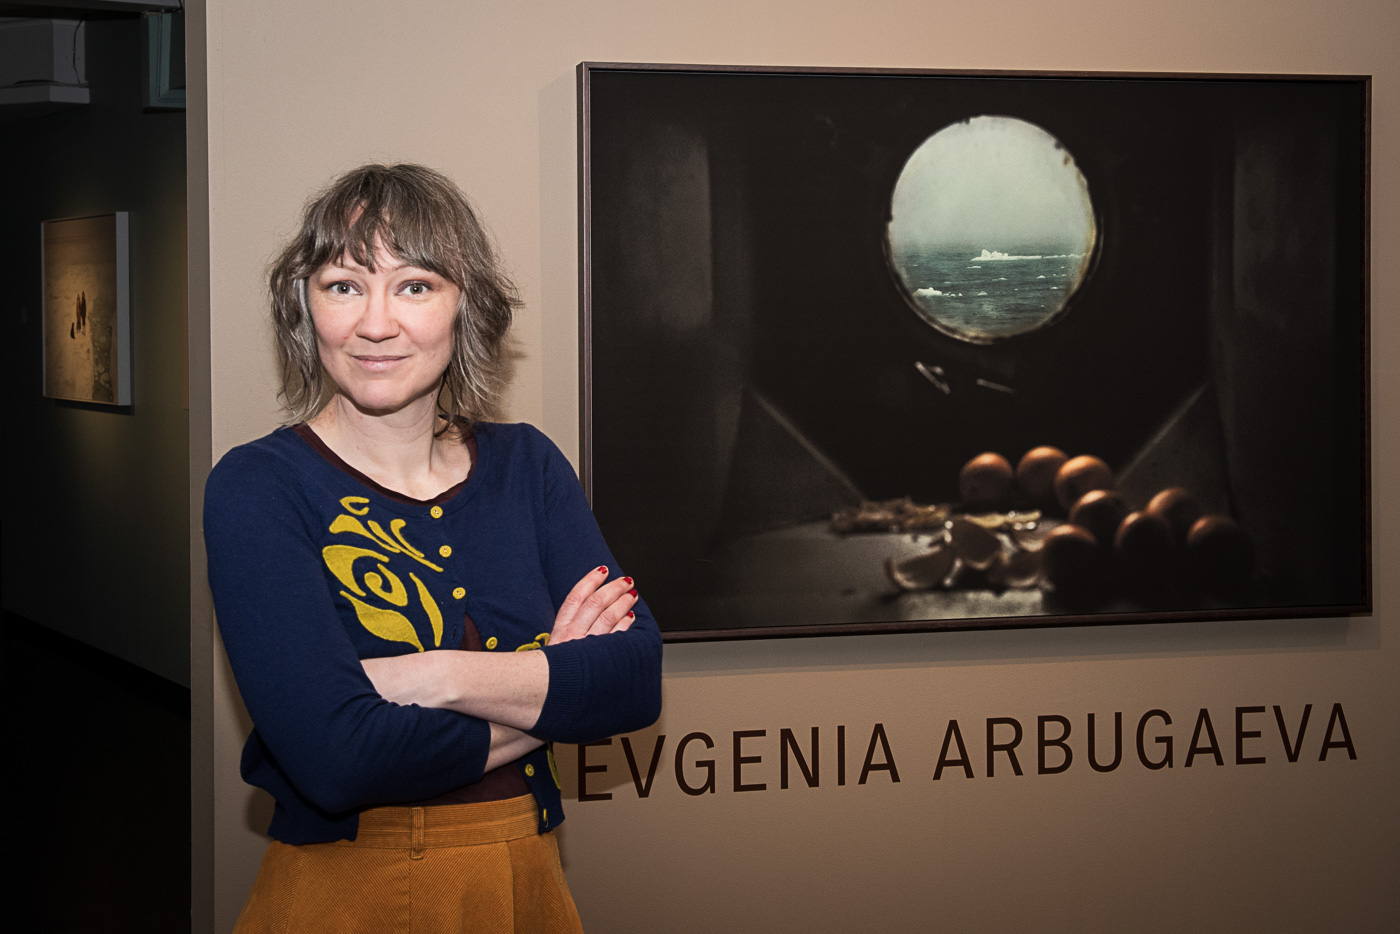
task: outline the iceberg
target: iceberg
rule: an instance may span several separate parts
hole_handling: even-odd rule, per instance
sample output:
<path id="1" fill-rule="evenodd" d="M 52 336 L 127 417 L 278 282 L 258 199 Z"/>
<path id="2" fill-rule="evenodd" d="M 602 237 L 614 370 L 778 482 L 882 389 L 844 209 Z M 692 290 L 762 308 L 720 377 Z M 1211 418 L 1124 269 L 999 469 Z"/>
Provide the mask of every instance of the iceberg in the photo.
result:
<path id="1" fill-rule="evenodd" d="M 999 251 L 990 251 L 983 249 L 979 256 L 972 257 L 970 262 L 999 261 L 1036 260 L 1044 258 L 1042 255 L 1017 255 L 1009 254 Z"/>

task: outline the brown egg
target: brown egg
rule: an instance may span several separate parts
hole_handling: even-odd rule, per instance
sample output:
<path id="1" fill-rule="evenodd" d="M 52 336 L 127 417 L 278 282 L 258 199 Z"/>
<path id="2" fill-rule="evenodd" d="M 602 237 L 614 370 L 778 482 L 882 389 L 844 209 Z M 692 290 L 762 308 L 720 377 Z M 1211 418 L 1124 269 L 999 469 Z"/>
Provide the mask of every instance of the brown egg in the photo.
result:
<path id="1" fill-rule="evenodd" d="M 1065 524 L 1056 528 L 1046 536 L 1041 559 L 1044 576 L 1057 592 L 1072 598 L 1087 595 L 1102 587 L 1106 581 L 1107 557 L 1089 531 L 1077 525 Z"/>
<path id="2" fill-rule="evenodd" d="M 1156 494 L 1147 505 L 1145 512 L 1162 518 L 1169 526 L 1177 543 L 1184 544 L 1191 527 L 1201 515 L 1203 510 L 1194 496 L 1188 491 L 1179 487 L 1172 487 L 1163 490 Z"/>
<path id="3" fill-rule="evenodd" d="M 1068 510 L 1085 494 L 1093 490 L 1114 488 L 1115 484 L 1113 472 L 1103 460 L 1089 455 L 1081 455 L 1066 461 L 1057 472 L 1054 483 L 1056 498 L 1063 509 Z"/>
<path id="4" fill-rule="evenodd" d="M 1072 507 L 1069 514 L 1069 521 L 1088 530 L 1102 547 L 1109 549 L 1113 547 L 1114 539 L 1120 524 L 1130 511 L 1126 500 L 1114 490 L 1098 489 L 1084 494 Z"/>
<path id="5" fill-rule="evenodd" d="M 1051 446 L 1040 446 L 1027 451 L 1018 462 L 1015 473 L 1016 480 L 1023 494 L 1031 501 L 1038 504 L 1047 504 L 1053 502 L 1055 475 L 1068 459 L 1067 455 L 1059 449 Z"/>
<path id="6" fill-rule="evenodd" d="M 1008 460 L 1000 454 L 988 452 L 976 456 L 965 464 L 959 473 L 959 489 L 962 500 L 973 507 L 991 508 L 1003 504 L 1008 500 L 1013 489 L 1014 473 Z"/>
<path id="7" fill-rule="evenodd" d="M 1166 586 L 1174 577 L 1177 558 L 1177 549 L 1169 523 L 1159 516 L 1143 511 L 1128 514 L 1118 528 L 1114 541 L 1115 562 L 1125 585 L 1134 590 L 1156 590 Z"/>
<path id="8" fill-rule="evenodd" d="M 1187 538 L 1187 561 L 1195 582 L 1203 590 L 1216 596 L 1227 597 L 1238 595 L 1249 583 L 1253 565 L 1254 551 L 1250 536 L 1229 517 L 1221 515 L 1206 515 L 1197 520 L 1192 526 Z"/>

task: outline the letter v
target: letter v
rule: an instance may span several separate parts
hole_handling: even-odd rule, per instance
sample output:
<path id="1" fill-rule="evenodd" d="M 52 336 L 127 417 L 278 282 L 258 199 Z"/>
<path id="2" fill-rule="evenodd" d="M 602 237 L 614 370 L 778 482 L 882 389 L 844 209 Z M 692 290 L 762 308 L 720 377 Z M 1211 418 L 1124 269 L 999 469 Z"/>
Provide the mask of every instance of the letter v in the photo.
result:
<path id="1" fill-rule="evenodd" d="M 1300 754 L 1301 746 L 1309 719 L 1312 706 L 1310 703 L 1304 707 L 1296 740 L 1291 746 L 1282 710 L 1279 705 L 1274 705 L 1273 709 L 1287 758 L 1290 763 L 1297 762 Z"/>
<path id="2" fill-rule="evenodd" d="M 645 780 L 641 777 L 630 740 L 628 736 L 621 737 L 621 741 L 634 784 L 638 793 L 638 798 L 647 798 L 650 793 L 666 737 L 665 734 L 659 734 L 655 744 Z"/>

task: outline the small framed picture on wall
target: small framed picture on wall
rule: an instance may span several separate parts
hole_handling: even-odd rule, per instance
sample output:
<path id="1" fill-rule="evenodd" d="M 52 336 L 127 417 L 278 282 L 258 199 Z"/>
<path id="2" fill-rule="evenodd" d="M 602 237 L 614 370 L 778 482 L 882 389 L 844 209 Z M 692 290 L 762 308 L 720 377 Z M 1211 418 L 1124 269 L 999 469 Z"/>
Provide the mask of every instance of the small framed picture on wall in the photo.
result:
<path id="1" fill-rule="evenodd" d="M 43 292 L 43 393 L 45 397 L 88 403 L 122 406 L 131 405 L 131 357 L 128 212 L 46 221 L 41 224 Z"/>

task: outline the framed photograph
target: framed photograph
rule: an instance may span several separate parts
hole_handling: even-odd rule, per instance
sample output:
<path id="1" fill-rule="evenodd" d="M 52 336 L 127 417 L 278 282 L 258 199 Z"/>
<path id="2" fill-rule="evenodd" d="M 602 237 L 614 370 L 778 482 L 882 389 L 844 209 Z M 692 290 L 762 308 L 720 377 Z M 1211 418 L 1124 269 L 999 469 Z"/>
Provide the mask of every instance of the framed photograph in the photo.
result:
<path id="1" fill-rule="evenodd" d="M 580 70 L 582 478 L 606 537 L 672 640 L 1364 613 L 1371 610 L 1368 345 L 1369 77 L 880 71 L 582 63 Z"/>
<path id="2" fill-rule="evenodd" d="M 110 214 L 48 221 L 41 224 L 43 283 L 43 393 L 48 398 L 121 406 L 131 405 L 131 377 L 128 216 L 124 211 Z"/>

